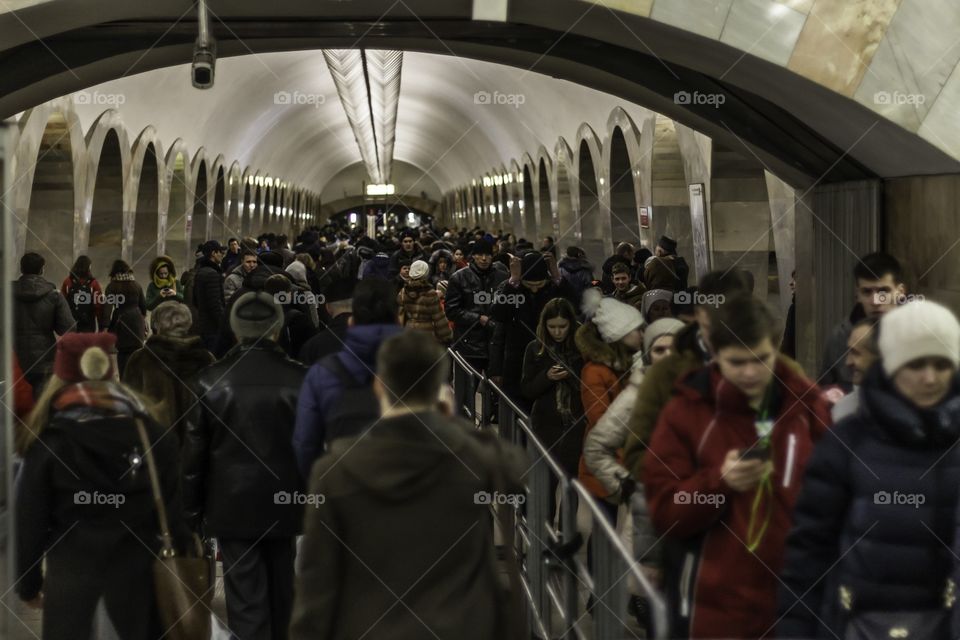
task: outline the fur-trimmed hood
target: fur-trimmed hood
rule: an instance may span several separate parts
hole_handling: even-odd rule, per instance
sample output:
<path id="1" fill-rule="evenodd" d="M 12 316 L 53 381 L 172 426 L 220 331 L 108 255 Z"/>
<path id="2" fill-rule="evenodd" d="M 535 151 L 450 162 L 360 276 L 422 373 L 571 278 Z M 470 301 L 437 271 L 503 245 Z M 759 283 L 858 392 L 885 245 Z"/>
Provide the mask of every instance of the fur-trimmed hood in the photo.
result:
<path id="1" fill-rule="evenodd" d="M 633 355 L 626 352 L 619 342 L 606 344 L 600 336 L 596 327 L 591 320 L 579 327 L 575 335 L 575 343 L 585 362 L 593 362 L 602 364 L 620 373 L 630 370 L 633 364 Z"/>
<path id="2" fill-rule="evenodd" d="M 171 277 L 176 277 L 177 275 L 173 260 L 169 256 L 161 255 L 154 258 L 151 262 L 149 272 L 151 280 L 157 270 L 162 264 L 166 264 L 170 271 Z"/>

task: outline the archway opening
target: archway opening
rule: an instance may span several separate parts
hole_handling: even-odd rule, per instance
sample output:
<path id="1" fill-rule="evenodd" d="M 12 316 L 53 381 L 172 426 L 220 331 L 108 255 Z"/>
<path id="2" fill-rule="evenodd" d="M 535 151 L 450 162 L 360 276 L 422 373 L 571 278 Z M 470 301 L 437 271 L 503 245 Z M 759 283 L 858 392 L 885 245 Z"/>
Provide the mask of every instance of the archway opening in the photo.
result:
<path id="1" fill-rule="evenodd" d="M 170 183 L 165 238 L 165 252 L 174 262 L 180 274 L 193 263 L 193 250 L 188 248 L 188 232 L 187 219 L 188 215 L 187 166 L 187 161 L 184 153 L 178 152 L 173 159 L 172 168 L 172 175 Z"/>
<path id="2" fill-rule="evenodd" d="M 556 242 L 563 248 L 578 244 L 580 240 L 579 222 L 575 218 L 571 199 L 569 173 L 566 162 L 562 162 L 558 160 L 556 165 L 557 187 L 557 220 L 558 232 Z"/>
<path id="3" fill-rule="evenodd" d="M 633 171 L 625 138 L 621 127 L 615 127 L 611 140 L 609 180 L 610 178 L 610 207 L 612 240 L 616 243 L 623 242 L 639 244 L 640 234 L 638 215 L 638 205 L 633 178 Z"/>
<path id="4" fill-rule="evenodd" d="M 190 241 L 191 250 L 195 250 L 198 246 L 208 240 L 208 216 L 207 202 L 208 185 L 206 161 L 201 161 L 197 172 L 197 176 L 193 191 L 191 206 L 192 207 Z"/>
<path id="5" fill-rule="evenodd" d="M 212 209 L 212 218 L 210 222 L 210 234 L 212 239 L 216 239 L 225 245 L 228 238 L 226 234 L 230 233 L 227 217 L 227 205 L 226 201 L 227 189 L 224 170 L 222 166 L 218 170 L 215 178 L 214 197 Z"/>
<path id="6" fill-rule="evenodd" d="M 662 117 L 657 117 L 656 123 L 651 172 L 652 178 L 652 212 L 650 220 L 650 234 L 655 244 L 663 234 L 677 241 L 677 253 L 686 260 L 691 269 L 688 285 L 696 285 L 697 275 L 694 268 L 692 227 L 690 216 L 690 198 L 675 126 L 672 120 Z"/>
<path id="7" fill-rule="evenodd" d="M 152 260 L 159 252 L 159 173 L 155 147 L 151 142 L 146 148 L 139 179 L 133 225 L 133 242 L 131 254 L 131 263 L 136 277 L 144 287 L 149 281 L 149 267 Z"/>
<path id="8" fill-rule="evenodd" d="M 523 175 L 522 198 L 520 202 L 521 214 L 523 222 L 523 236 L 528 242 L 536 243 L 537 235 L 537 229 L 535 199 L 533 189 L 534 187 L 531 173 L 528 165 L 524 165 L 523 170 Z"/>
<path id="9" fill-rule="evenodd" d="M 600 204 L 596 171 L 589 145 L 583 140 L 578 151 L 578 197 L 580 209 L 580 224 L 582 231 L 582 247 L 591 263 L 598 268 L 612 251 L 607 246 L 609 241 L 605 237 L 605 225 L 600 209 Z"/>
<path id="10" fill-rule="evenodd" d="M 46 262 L 45 275 L 57 284 L 68 274 L 74 256 L 73 244 L 75 233 L 75 193 L 73 157 L 68 125 L 64 117 L 55 113 L 46 124 L 38 151 L 30 197 L 24 246 L 26 252 L 35 252 L 43 256 Z"/>
<path id="11" fill-rule="evenodd" d="M 538 197 L 537 202 L 538 224 L 538 231 L 541 238 L 548 236 L 556 239 L 557 233 L 555 230 L 553 209 L 551 200 L 549 180 L 550 180 L 549 170 L 544 159 L 542 157 L 539 162 L 538 181 Z"/>
<path id="12" fill-rule="evenodd" d="M 100 155 L 92 197 L 87 253 L 93 265 L 93 272 L 105 281 L 113 261 L 121 258 L 122 251 L 123 219 L 123 173 L 120 140 L 115 130 L 110 129 L 106 134 Z"/>
<path id="13" fill-rule="evenodd" d="M 242 236 L 246 237 L 250 235 L 250 223 L 253 211 L 252 191 L 248 181 L 244 181 L 243 188 L 243 200 L 238 206 L 238 213 L 237 224 Z"/>

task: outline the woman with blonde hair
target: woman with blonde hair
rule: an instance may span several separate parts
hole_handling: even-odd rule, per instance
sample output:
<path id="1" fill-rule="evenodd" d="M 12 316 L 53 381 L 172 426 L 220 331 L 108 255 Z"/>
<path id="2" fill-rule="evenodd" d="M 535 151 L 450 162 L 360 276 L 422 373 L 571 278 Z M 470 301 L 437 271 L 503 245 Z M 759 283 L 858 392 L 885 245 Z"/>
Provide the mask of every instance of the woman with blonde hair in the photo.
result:
<path id="1" fill-rule="evenodd" d="M 53 374 L 17 439 L 17 451 L 24 457 L 16 488 L 17 592 L 30 608 L 43 609 L 43 636 L 45 640 L 70 640 L 90 637 L 97 605 L 101 600 L 119 636 L 127 640 L 153 640 L 161 635 L 152 573 L 156 555 L 161 550 L 160 533 L 146 460 L 147 450 L 155 461 L 168 514 L 180 514 L 174 504 L 178 481 L 176 440 L 168 438 L 130 390 L 117 381 L 113 353 L 117 337 L 108 333 L 70 333 L 58 342 Z M 176 519 L 170 522 L 179 535 L 185 531 Z M 145 449 L 139 426 L 143 426 L 149 449 Z"/>

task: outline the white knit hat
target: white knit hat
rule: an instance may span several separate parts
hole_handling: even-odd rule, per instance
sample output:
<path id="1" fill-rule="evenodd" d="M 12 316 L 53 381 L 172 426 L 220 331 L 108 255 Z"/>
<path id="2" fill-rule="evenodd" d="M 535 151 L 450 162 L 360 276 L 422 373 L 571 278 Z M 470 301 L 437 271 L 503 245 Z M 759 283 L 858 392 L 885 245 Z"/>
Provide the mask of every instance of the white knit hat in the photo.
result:
<path id="1" fill-rule="evenodd" d="M 926 357 L 943 357 L 950 361 L 956 369 L 960 364 L 960 323 L 950 310 L 934 301 L 920 300 L 907 303 L 884 314 L 880 322 L 878 344 L 884 371 L 888 376 L 892 376 L 904 365 L 916 359 Z"/>
<path id="2" fill-rule="evenodd" d="M 417 260 L 412 263 L 409 272 L 409 277 L 412 279 L 419 279 L 425 277 L 429 272 L 429 267 L 428 263 L 422 260 Z"/>
<path id="3" fill-rule="evenodd" d="M 584 291 L 582 306 L 585 314 L 595 324 L 602 339 L 607 343 L 612 343 L 618 341 L 632 331 L 644 325 L 644 319 L 639 310 L 632 306 L 609 297 L 602 297 L 597 289 L 591 288 Z"/>
<path id="4" fill-rule="evenodd" d="M 647 325 L 644 334 L 644 353 L 649 352 L 656 340 L 665 335 L 675 335 L 686 326 L 683 322 L 674 318 L 661 318 Z"/>

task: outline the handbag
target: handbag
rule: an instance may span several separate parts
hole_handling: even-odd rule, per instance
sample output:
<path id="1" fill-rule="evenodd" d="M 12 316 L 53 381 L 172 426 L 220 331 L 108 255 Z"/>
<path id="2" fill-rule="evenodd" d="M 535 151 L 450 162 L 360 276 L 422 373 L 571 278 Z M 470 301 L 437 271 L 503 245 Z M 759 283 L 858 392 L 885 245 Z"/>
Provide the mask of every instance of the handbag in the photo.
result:
<path id="1" fill-rule="evenodd" d="M 144 448 L 144 455 L 149 475 L 153 497 L 160 525 L 163 548 L 153 566 L 153 576 L 159 616 L 165 630 L 164 638 L 171 640 L 201 640 L 211 637 L 211 606 L 213 591 L 211 587 L 211 560 L 204 557 L 203 546 L 198 536 L 194 535 L 195 556 L 178 556 L 174 548 L 153 454 L 142 419 L 138 418 L 136 422 L 140 438 Z"/>
<path id="2" fill-rule="evenodd" d="M 940 609 L 929 611 L 872 611 L 859 613 L 851 617 L 846 626 L 843 640 L 889 640 L 893 638 L 932 640 L 947 640 L 950 636 L 950 616 L 948 610 Z"/>

